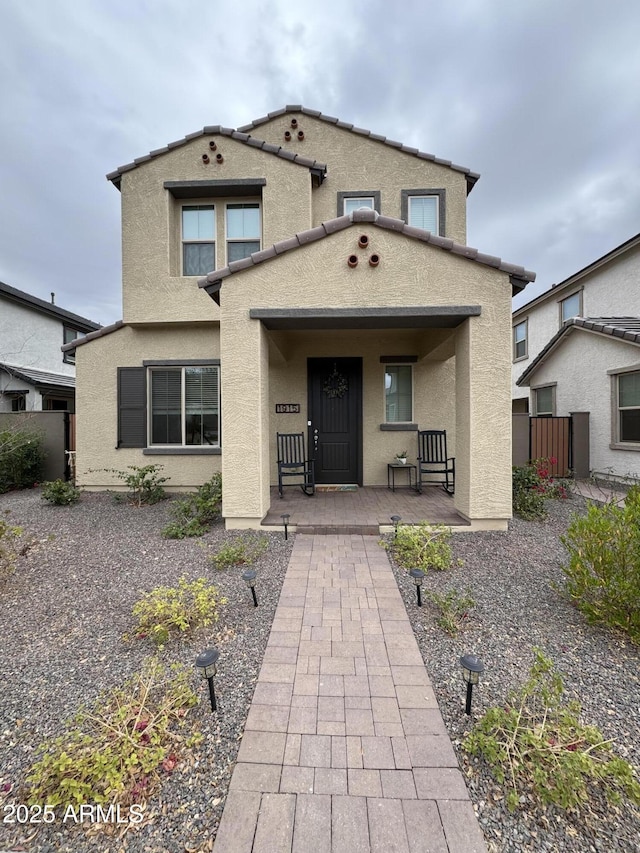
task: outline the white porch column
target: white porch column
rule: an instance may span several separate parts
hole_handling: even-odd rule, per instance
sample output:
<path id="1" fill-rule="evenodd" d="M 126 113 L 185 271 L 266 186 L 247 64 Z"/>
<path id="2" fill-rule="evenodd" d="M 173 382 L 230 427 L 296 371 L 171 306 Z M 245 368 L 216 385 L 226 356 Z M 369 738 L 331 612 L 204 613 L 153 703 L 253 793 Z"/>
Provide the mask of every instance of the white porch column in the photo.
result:
<path id="1" fill-rule="evenodd" d="M 506 529 L 511 513 L 512 481 L 511 464 L 510 320 L 483 306 L 483 315 L 470 318 L 458 327 L 456 338 L 456 484 L 454 504 L 457 510 L 470 521 L 475 529 Z"/>
<path id="2" fill-rule="evenodd" d="M 270 507 L 269 474 L 269 366 L 267 337 L 261 321 L 249 319 L 246 309 L 226 309 L 221 309 L 222 467 L 223 500 L 222 511 L 227 529 L 257 528 Z"/>

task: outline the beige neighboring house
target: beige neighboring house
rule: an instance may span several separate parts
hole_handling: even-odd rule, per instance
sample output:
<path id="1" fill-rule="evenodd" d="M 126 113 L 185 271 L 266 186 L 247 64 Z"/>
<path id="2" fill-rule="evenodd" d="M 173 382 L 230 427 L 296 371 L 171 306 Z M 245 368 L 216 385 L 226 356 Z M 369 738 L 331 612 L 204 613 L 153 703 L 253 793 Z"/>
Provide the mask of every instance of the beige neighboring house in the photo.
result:
<path id="1" fill-rule="evenodd" d="M 588 412 L 588 469 L 595 476 L 640 479 L 640 237 L 639 233 L 530 302 L 513 312 L 512 348 L 513 352 L 512 384 L 513 412 L 543 416 L 566 416 L 578 412 Z"/>
<path id="2" fill-rule="evenodd" d="M 86 338 L 77 349 L 78 405 L 78 481 L 86 488 L 112 486 L 113 478 L 99 469 L 161 463 L 173 489 L 196 487 L 221 469 L 224 483 L 223 514 L 228 528 L 258 527 L 270 508 L 276 476 L 276 432 L 304 432 L 315 460 L 317 483 L 387 486 L 387 464 L 401 448 L 415 458 L 417 429 L 447 429 L 450 454 L 456 456 L 455 509 L 476 528 L 504 529 L 511 514 L 510 332 L 512 295 L 534 279 L 534 273 L 466 246 L 466 197 L 479 177 L 470 170 L 301 106 L 288 106 L 237 130 L 212 125 L 117 169 L 107 176 L 122 194 L 123 320 Z"/>

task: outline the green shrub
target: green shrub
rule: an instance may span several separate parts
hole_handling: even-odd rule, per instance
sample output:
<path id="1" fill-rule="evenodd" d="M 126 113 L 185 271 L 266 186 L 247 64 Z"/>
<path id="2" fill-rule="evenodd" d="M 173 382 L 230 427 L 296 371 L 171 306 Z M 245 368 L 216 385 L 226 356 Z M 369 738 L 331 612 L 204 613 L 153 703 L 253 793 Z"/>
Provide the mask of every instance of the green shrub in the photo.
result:
<path id="1" fill-rule="evenodd" d="M 31 488 L 41 480 L 44 460 L 43 440 L 41 434 L 24 430 L 11 429 L 0 432 L 0 493 L 6 492 L 12 489 Z"/>
<path id="2" fill-rule="evenodd" d="M 174 520 L 167 525 L 162 532 L 163 537 L 178 539 L 203 535 L 209 528 L 212 523 L 220 517 L 222 501 L 222 482 L 220 473 L 216 473 L 210 480 L 198 488 L 196 492 L 183 499 L 174 501 L 171 510 Z"/>
<path id="3" fill-rule="evenodd" d="M 0 583 L 4 582 L 8 576 L 12 573 L 17 557 L 20 552 L 18 544 L 23 532 L 21 527 L 9 524 L 8 519 L 9 511 L 4 511 L 4 517 L 0 517 Z"/>
<path id="4" fill-rule="evenodd" d="M 159 472 L 163 469 L 162 465 L 131 466 L 125 470 L 113 469 L 102 469 L 113 474 L 125 483 L 129 489 L 127 499 L 136 506 L 158 503 L 166 498 L 166 493 L 162 485 L 170 478 L 160 476 Z"/>
<path id="5" fill-rule="evenodd" d="M 566 579 L 565 588 L 573 601 L 591 622 L 605 624 L 624 631 L 636 642 L 640 644 L 640 486 L 631 487 L 623 507 L 611 503 L 602 505 L 588 504 L 586 516 L 575 516 L 561 540 L 569 552 L 569 563 L 562 568 Z"/>
<path id="6" fill-rule="evenodd" d="M 265 552 L 268 544 L 267 536 L 259 535 L 248 533 L 243 535 L 237 540 L 226 544 L 208 558 L 219 570 L 240 565 L 248 565 L 254 562 Z"/>
<path id="7" fill-rule="evenodd" d="M 563 685 L 560 675 L 554 671 L 552 661 L 545 657 L 539 649 L 534 649 L 535 658 L 527 683 L 509 695 L 507 706 L 490 708 L 463 742 L 463 748 L 473 755 L 482 756 L 490 767 L 497 781 L 509 788 L 507 803 L 511 811 L 517 807 L 522 793 L 527 792 L 543 805 L 552 804 L 568 809 L 587 802 L 594 791 L 599 788 L 613 802 L 617 802 L 623 794 L 640 805 L 640 785 L 633 767 L 613 753 L 610 741 L 606 740 L 597 728 L 583 724 L 580 719 L 580 705 L 576 702 L 562 703 Z"/>
<path id="8" fill-rule="evenodd" d="M 399 525 L 395 535 L 390 542 L 384 543 L 384 547 L 391 551 L 396 562 L 405 569 L 418 568 L 425 570 L 444 570 L 450 568 L 452 564 L 452 554 L 450 544 L 451 533 L 450 529 L 443 525 L 430 525 L 425 522 L 415 525 Z"/>
<path id="9" fill-rule="evenodd" d="M 133 616 L 139 620 L 135 633 L 138 638 L 151 637 L 157 645 L 162 645 L 168 641 L 171 635 L 180 632 L 190 632 L 197 628 L 207 626 L 218 619 L 218 606 L 226 603 L 226 599 L 219 597 L 217 588 L 209 583 L 204 577 L 190 582 L 184 576 L 178 580 L 178 587 L 158 587 L 143 596 L 133 607 Z"/>
<path id="10" fill-rule="evenodd" d="M 456 589 L 451 589 L 441 595 L 433 591 L 427 594 L 430 601 L 435 605 L 439 612 L 436 622 L 445 632 L 454 637 L 464 628 L 470 610 L 475 607 L 475 601 L 471 596 L 470 591 L 466 590 L 464 594 L 460 594 Z"/>
<path id="11" fill-rule="evenodd" d="M 39 746 L 40 756 L 30 769 L 27 779 L 26 800 L 30 803 L 55 806 L 80 805 L 84 803 L 129 805 L 144 802 L 159 784 L 162 770 L 169 771 L 176 765 L 179 740 L 175 732 L 176 723 L 183 721 L 188 709 L 197 703 L 197 697 L 189 685 L 192 675 L 191 669 L 176 665 L 167 672 L 157 661 L 151 661 L 142 671 L 123 686 L 101 696 L 92 708 L 81 708 L 63 735 Z"/>
<path id="12" fill-rule="evenodd" d="M 538 458 L 525 466 L 513 466 L 512 493 L 513 513 L 526 520 L 540 520 L 547 516 L 545 499 L 567 498 L 572 488 L 572 482 L 565 478 L 553 478 L 551 471 L 552 466 L 556 464 L 556 458 Z"/>
<path id="13" fill-rule="evenodd" d="M 43 483 L 42 492 L 42 499 L 54 505 L 69 505 L 77 502 L 80 498 L 81 494 L 80 490 L 73 485 L 73 483 L 65 481 L 61 479 Z"/>

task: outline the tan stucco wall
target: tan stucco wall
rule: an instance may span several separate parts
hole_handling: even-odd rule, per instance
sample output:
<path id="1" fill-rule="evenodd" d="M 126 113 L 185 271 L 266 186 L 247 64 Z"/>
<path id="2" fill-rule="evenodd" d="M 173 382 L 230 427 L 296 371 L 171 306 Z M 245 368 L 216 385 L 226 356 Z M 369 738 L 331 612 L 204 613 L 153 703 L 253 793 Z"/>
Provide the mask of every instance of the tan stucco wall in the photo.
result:
<path id="1" fill-rule="evenodd" d="M 510 353 L 511 291 L 508 275 L 372 225 L 358 225 L 225 280 L 220 294 L 225 377 L 232 369 L 233 383 L 225 383 L 222 418 L 226 457 L 244 460 L 245 470 L 263 470 L 266 450 L 258 440 L 252 444 L 234 429 L 233 412 L 246 411 L 245 432 L 273 445 L 273 435 L 265 436 L 264 413 L 258 406 L 246 406 L 244 402 L 256 395 L 256 373 L 268 381 L 261 367 L 265 352 L 257 346 L 259 321 L 250 319 L 248 308 L 371 307 L 482 305 L 482 315 L 464 322 L 456 334 L 456 387 L 451 382 L 451 367 L 424 366 L 425 378 L 438 394 L 456 394 L 455 453 L 465 471 L 458 470 L 455 506 L 471 519 L 506 519 L 511 513 L 511 478 Z M 379 482 L 381 465 L 386 462 L 390 445 L 395 447 L 397 436 L 378 436 L 382 399 L 377 403 L 375 392 L 367 403 L 365 444 L 384 458 L 366 461 L 366 477 Z M 285 368 L 272 360 L 274 389 L 269 391 L 270 406 L 287 381 L 286 391 L 302 387 L 302 364 L 297 364 L 287 379 Z M 362 338 L 366 382 L 375 384 L 375 347 L 365 348 L 366 337 Z M 278 336 L 285 362 L 291 361 L 286 349 L 303 357 L 303 344 Z M 242 486 L 237 475 L 234 480 L 225 477 L 228 506 L 243 504 L 233 493 Z M 333 336 L 345 355 L 357 355 L 354 335 Z M 369 250 L 356 250 L 357 238 L 362 232 L 371 237 Z M 264 483 L 259 489 L 263 501 L 255 508 L 264 515 L 269 503 Z M 361 258 L 356 269 L 348 269 L 345 259 L 354 252 Z M 373 251 L 381 256 L 379 267 L 369 267 L 367 258 Z M 321 346 L 328 354 L 333 343 L 329 334 Z M 422 332 L 425 352 L 429 351 L 427 332 Z M 306 287 L 296 287 L 295 282 L 304 282 Z M 264 397 L 264 386 L 258 392 Z"/>
<path id="2" fill-rule="evenodd" d="M 226 201 L 237 202 L 244 199 L 204 198 L 176 200 L 163 186 L 165 181 L 210 180 L 266 178 L 262 196 L 262 246 L 267 247 L 311 226 L 311 177 L 308 169 L 225 136 L 212 135 L 198 138 L 123 174 L 121 185 L 122 200 L 123 318 L 126 322 L 179 322 L 218 319 L 218 309 L 214 302 L 197 287 L 197 277 L 181 277 L 180 208 L 183 204 L 215 204 L 217 216 L 216 268 L 226 266 L 223 208 Z M 218 153 L 223 154 L 224 162 L 218 166 L 208 145 L 210 139 L 215 139 Z M 201 159 L 203 153 L 212 154 L 211 162 L 206 166 Z"/>
<path id="3" fill-rule="evenodd" d="M 126 327 L 77 348 L 76 353 L 77 385 L 76 397 L 77 425 L 77 477 L 79 485 L 90 488 L 103 488 L 121 484 L 118 479 L 100 469 L 109 468 L 123 470 L 130 465 L 140 466 L 154 464 L 163 465 L 163 476 L 171 477 L 166 488 L 192 487 L 208 480 L 214 472 L 221 470 L 221 457 L 217 455 L 180 456 L 146 455 L 141 449 L 117 448 L 117 367 L 136 367 L 142 365 L 143 360 L 166 359 L 203 359 L 220 357 L 219 328 L 217 324 L 186 325 L 170 328 L 136 328 Z"/>
<path id="4" fill-rule="evenodd" d="M 291 113 L 274 119 L 256 128 L 251 135 L 285 147 L 294 152 L 327 164 L 328 174 L 323 184 L 313 192 L 313 225 L 317 224 L 337 216 L 337 193 L 348 191 L 381 191 L 381 214 L 397 218 L 401 218 L 401 190 L 426 189 L 446 189 L 446 236 L 466 245 L 466 180 L 463 173 L 398 150 L 378 141 L 373 140 L 307 115 Z M 297 118 L 298 127 L 290 142 L 284 142 L 284 130 L 291 129 L 292 118 Z M 296 133 L 299 128 L 303 130 L 305 139 L 299 143 Z"/>

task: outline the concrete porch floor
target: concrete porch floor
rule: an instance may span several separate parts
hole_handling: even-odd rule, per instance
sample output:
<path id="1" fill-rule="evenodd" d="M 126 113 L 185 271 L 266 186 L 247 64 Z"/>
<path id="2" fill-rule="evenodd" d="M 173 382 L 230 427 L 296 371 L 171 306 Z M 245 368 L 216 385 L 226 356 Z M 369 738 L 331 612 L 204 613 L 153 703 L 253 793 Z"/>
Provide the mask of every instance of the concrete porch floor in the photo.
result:
<path id="1" fill-rule="evenodd" d="M 298 486 L 287 486 L 284 490 L 284 497 L 280 500 L 277 488 L 271 488 L 271 508 L 263 521 L 262 526 L 282 526 L 281 514 L 286 513 L 290 515 L 289 526 L 299 533 L 356 534 L 379 534 L 381 526 L 391 526 L 390 515 L 400 515 L 403 523 L 415 523 L 426 521 L 431 524 L 440 523 L 453 526 L 469 526 L 467 521 L 455 511 L 452 497 L 439 486 L 425 486 L 422 495 L 406 487 L 397 487 L 395 492 L 385 487 L 361 487 L 354 491 L 318 491 L 311 497 L 305 495 Z"/>

